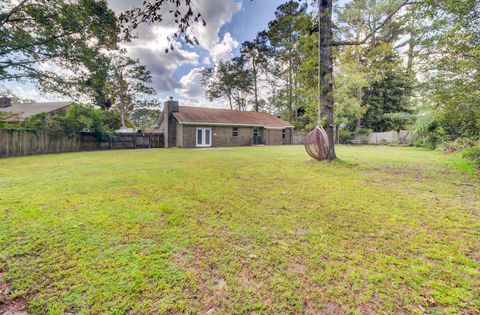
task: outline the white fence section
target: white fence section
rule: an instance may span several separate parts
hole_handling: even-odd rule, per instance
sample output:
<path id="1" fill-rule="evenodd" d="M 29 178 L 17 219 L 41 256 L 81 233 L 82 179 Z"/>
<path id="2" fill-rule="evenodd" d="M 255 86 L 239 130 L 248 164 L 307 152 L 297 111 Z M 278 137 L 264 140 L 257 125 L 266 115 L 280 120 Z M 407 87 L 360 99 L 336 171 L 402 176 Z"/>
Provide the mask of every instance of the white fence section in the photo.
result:
<path id="1" fill-rule="evenodd" d="M 412 131 L 400 130 L 399 133 L 399 142 L 402 143 L 406 143 L 411 144 L 413 140 L 414 135 Z"/>
<path id="2" fill-rule="evenodd" d="M 356 139 L 364 142 L 368 142 L 368 144 L 373 144 L 377 145 L 382 144 L 411 144 L 413 140 L 413 132 L 404 130 L 400 130 L 399 132 L 395 131 L 382 132 L 372 133 L 368 135 L 362 136 L 357 136 Z"/>
<path id="3" fill-rule="evenodd" d="M 296 130 L 294 130 L 292 137 L 292 144 L 304 144 L 304 141 L 305 135 Z"/>
<path id="4" fill-rule="evenodd" d="M 394 143 L 398 143 L 398 132 L 394 131 L 393 131 L 388 132 L 372 133 L 368 135 L 368 140 L 369 144 L 375 144 Z"/>
<path id="5" fill-rule="evenodd" d="M 371 133 L 367 135 L 357 135 L 354 139 L 363 142 L 361 143 L 379 145 L 386 144 L 412 144 L 413 140 L 413 131 L 401 130 L 398 132 L 394 131 Z M 294 130 L 292 138 L 292 144 L 303 144 L 305 135 L 296 130 Z"/>

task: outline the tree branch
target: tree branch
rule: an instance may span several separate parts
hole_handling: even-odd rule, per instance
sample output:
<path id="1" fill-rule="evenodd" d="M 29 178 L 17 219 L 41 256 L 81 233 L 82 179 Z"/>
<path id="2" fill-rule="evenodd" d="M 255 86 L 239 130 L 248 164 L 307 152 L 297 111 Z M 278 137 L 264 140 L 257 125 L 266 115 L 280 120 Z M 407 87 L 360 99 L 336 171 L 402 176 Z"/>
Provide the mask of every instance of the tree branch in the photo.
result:
<path id="1" fill-rule="evenodd" d="M 42 38 L 42 40 L 32 42 L 19 46 L 11 46 L 7 49 L 2 51 L 1 49 L 0 52 L 0 56 L 4 56 L 12 53 L 16 53 L 20 50 L 28 49 L 28 48 L 32 47 L 36 47 L 49 44 L 49 42 L 73 35 L 80 34 L 80 32 L 76 31 L 78 32 L 66 32 L 53 36 L 46 38 Z"/>
<path id="2" fill-rule="evenodd" d="M 394 10 L 386 17 L 384 21 L 372 30 L 366 37 L 361 40 L 357 41 L 335 41 L 331 43 L 331 46 L 335 46 L 354 45 L 360 45 L 364 44 L 378 31 L 385 26 L 398 11 L 403 7 L 407 5 L 414 4 L 420 2 L 413 2 L 409 0 L 405 0 Z"/>
<path id="3" fill-rule="evenodd" d="M 0 14 L 0 26 L 2 26 L 8 22 L 10 17 L 18 11 L 20 10 L 20 8 L 29 0 L 23 0 L 16 6 L 10 10 L 10 12 L 4 14 Z"/>

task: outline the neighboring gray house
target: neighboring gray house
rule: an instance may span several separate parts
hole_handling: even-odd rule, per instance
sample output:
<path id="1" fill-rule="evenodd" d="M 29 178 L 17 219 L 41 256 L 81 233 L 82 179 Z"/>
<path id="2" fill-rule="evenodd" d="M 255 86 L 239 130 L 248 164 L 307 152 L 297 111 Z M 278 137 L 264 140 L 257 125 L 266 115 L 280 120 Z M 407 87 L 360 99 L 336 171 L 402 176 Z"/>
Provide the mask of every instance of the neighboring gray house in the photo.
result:
<path id="1" fill-rule="evenodd" d="M 65 102 L 53 102 L 31 103 L 20 103 L 12 104 L 10 98 L 4 97 L 0 97 L 0 112 L 3 112 L 9 114 L 9 117 L 5 121 L 16 122 L 21 122 L 27 118 L 32 117 L 36 115 L 44 113 L 50 116 L 58 114 L 66 113 L 71 105 L 75 102 L 71 101 Z"/>
<path id="2" fill-rule="evenodd" d="M 270 145 L 292 144 L 292 136 L 293 126 L 277 117 L 268 113 L 196 107 L 180 106 L 178 102 L 171 99 L 165 103 L 164 109 L 157 123 L 156 131 L 164 134 L 165 147 L 217 147 L 236 146 L 257 145 L 261 144 Z"/>

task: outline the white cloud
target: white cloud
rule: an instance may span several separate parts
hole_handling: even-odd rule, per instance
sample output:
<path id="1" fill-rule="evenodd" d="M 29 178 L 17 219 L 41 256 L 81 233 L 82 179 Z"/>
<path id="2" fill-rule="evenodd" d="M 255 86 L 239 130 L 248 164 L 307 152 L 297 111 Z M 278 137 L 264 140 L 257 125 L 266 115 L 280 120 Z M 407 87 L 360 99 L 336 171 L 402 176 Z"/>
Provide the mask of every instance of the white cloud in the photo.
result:
<path id="1" fill-rule="evenodd" d="M 125 45 L 131 57 L 139 58 L 141 63 L 147 66 L 152 74 L 153 87 L 160 92 L 169 92 L 177 89 L 185 94 L 185 82 L 181 82 L 175 79 L 175 73 L 180 66 L 187 65 L 198 66 L 200 62 L 198 48 L 206 49 L 209 54 L 200 61 L 205 65 L 224 59 L 232 57 L 233 50 L 238 46 L 238 42 L 234 40 L 230 33 L 226 33 L 222 40 L 217 36 L 223 25 L 232 19 L 232 15 L 241 9 L 241 3 L 234 0 L 197 0 L 194 5 L 207 22 L 205 27 L 198 23 L 194 23 L 189 32 L 199 40 L 200 46 L 181 45 L 179 42 L 173 43 L 175 49 L 165 54 L 165 49 L 169 48 L 171 43 L 166 39 L 177 31 L 177 25 L 173 23 L 167 24 L 141 24 L 137 32 L 138 38 Z M 117 13 L 121 12 L 136 5 L 141 5 L 141 1 L 135 1 L 126 7 L 124 1 L 110 0 L 109 2 Z M 199 75 L 195 72 L 191 72 L 181 78 L 185 80 L 194 74 Z M 194 91 L 200 91 L 197 86 Z"/>
<path id="2" fill-rule="evenodd" d="M 200 41 L 200 46 L 209 51 L 213 46 L 219 42 L 218 35 L 222 26 L 231 20 L 233 15 L 241 9 L 241 2 L 233 0 L 199 0 L 196 6 L 201 13 L 206 22 L 206 27 L 202 27 L 201 25 L 195 25 L 192 29 L 192 33 Z"/>
<path id="3" fill-rule="evenodd" d="M 204 85 L 203 87 L 201 83 L 202 77 L 202 72 L 203 68 L 193 68 L 190 72 L 183 76 L 179 81 L 180 87 L 174 91 L 182 97 L 192 98 L 196 98 L 205 95 L 205 90 Z"/>
<path id="4" fill-rule="evenodd" d="M 155 89 L 160 92 L 172 91 L 174 89 L 180 87 L 180 83 L 174 79 L 175 72 L 179 66 L 191 64 L 196 66 L 199 62 L 199 55 L 197 52 L 184 50 L 179 43 L 172 43 L 175 48 L 167 53 L 164 51 L 171 46 L 166 37 L 175 32 L 176 27 L 167 27 L 159 25 L 154 25 L 144 31 L 141 37 L 125 46 L 130 55 L 134 58 L 139 58 L 141 63 L 145 65 L 152 72 L 152 84 Z"/>
<path id="5" fill-rule="evenodd" d="M 181 98 L 180 96 L 179 100 L 179 104 L 185 106 L 202 107 L 219 108 L 223 108 L 227 110 L 228 106 L 224 101 L 220 100 L 216 100 L 210 101 L 204 97 L 190 98 Z"/>
<path id="6" fill-rule="evenodd" d="M 225 33 L 223 38 L 221 42 L 217 43 L 210 51 L 210 52 L 212 59 L 215 63 L 218 62 L 222 60 L 226 60 L 232 58 L 233 54 L 233 51 L 239 44 L 236 40 L 235 41 L 229 32 Z"/>
<path id="7" fill-rule="evenodd" d="M 5 87 L 9 89 L 16 96 L 22 99 L 27 99 L 32 100 L 36 102 L 59 101 L 64 100 L 69 100 L 69 98 L 60 96 L 56 94 L 51 93 L 45 94 L 40 93 L 38 89 L 35 88 L 35 86 L 22 85 L 12 82 L 5 84 Z"/>
<path id="8" fill-rule="evenodd" d="M 227 103 L 223 100 L 220 99 L 211 101 L 206 98 L 205 93 L 205 87 L 201 83 L 202 76 L 201 71 L 205 68 L 193 68 L 190 72 L 185 75 L 179 80 L 181 87 L 174 90 L 179 96 L 179 101 L 181 105 L 188 106 L 205 107 L 224 108 L 228 107 Z"/>
<path id="9" fill-rule="evenodd" d="M 14 86 L 9 86 L 9 87 L 13 94 L 22 99 L 29 99 L 33 100 L 37 102 L 47 101 L 47 98 L 43 95 L 40 94 L 38 90 L 34 89 L 29 89 L 23 88 L 18 85 L 12 85 Z"/>

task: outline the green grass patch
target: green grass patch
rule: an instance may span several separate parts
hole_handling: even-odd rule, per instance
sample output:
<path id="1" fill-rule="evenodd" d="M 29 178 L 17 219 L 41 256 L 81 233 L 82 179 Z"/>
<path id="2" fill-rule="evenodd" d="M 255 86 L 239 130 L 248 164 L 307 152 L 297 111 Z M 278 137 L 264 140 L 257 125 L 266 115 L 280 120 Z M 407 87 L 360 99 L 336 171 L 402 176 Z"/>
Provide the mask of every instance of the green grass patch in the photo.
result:
<path id="1" fill-rule="evenodd" d="M 171 149 L 92 152 L 1 159 L 0 167 L 0 270 L 15 296 L 25 298 L 31 314 L 62 314 L 66 312 L 88 314 L 160 313 L 343 313 L 475 313 L 480 307 L 480 249 L 479 178 L 472 165 L 457 156 L 416 148 L 357 146 L 338 146 L 339 163 L 311 162 L 300 145 L 276 147 L 246 147 L 205 150 Z"/>

